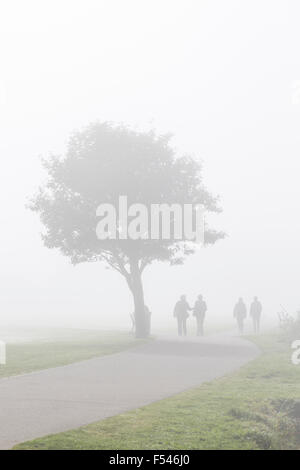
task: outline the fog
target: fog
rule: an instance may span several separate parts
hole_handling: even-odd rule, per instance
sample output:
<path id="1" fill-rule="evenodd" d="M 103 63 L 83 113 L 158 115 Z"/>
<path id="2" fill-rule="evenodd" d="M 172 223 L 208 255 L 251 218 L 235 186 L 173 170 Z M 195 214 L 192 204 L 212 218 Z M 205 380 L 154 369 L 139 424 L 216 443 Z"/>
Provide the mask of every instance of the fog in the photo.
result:
<path id="1" fill-rule="evenodd" d="M 1 216 L 0 275 L 0 323 L 4 325 L 130 328 L 130 314 L 133 309 L 131 297 L 123 278 L 98 263 L 87 263 L 74 267 L 59 253 L 44 247 L 40 235 L 42 228 L 37 215 L 26 209 L 26 204 L 44 178 L 39 157 L 64 153 L 70 133 L 96 120 L 120 122 L 141 130 L 153 128 L 160 133 L 171 132 L 177 153 L 188 153 L 203 161 L 204 182 L 210 191 L 220 195 L 223 213 L 214 217 L 213 224 L 228 234 L 226 238 L 190 257 L 182 267 L 171 267 L 158 263 L 145 270 L 145 299 L 152 312 L 153 328 L 161 328 L 171 325 L 174 305 L 180 294 L 186 294 L 191 304 L 201 292 L 208 303 L 208 321 L 231 322 L 233 306 L 241 295 L 248 304 L 256 294 L 264 305 L 264 322 L 276 322 L 281 303 L 292 314 L 300 308 L 299 289 L 299 200 L 300 108 L 299 3 L 295 0 L 211 1 L 191 0 L 130 0 L 28 1 L 2 0 L 0 8 L 0 41 L 1 63 L 0 86 Z"/>

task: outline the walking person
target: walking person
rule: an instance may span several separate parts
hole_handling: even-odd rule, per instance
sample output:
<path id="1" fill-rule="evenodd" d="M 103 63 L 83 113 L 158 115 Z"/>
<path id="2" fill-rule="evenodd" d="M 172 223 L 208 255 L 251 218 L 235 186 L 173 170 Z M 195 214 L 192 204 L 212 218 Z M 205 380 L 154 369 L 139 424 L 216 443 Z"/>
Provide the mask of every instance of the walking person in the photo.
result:
<path id="1" fill-rule="evenodd" d="M 207 309 L 207 305 L 205 301 L 204 300 L 202 295 L 199 295 L 197 300 L 195 303 L 193 311 L 193 316 L 195 316 L 197 323 L 197 336 L 203 336 L 204 334 L 204 322 L 205 316 Z"/>
<path id="2" fill-rule="evenodd" d="M 262 305 L 260 301 L 259 302 L 258 297 L 254 297 L 254 299 L 251 305 L 250 310 L 250 317 L 251 315 L 253 321 L 254 333 L 257 334 L 259 333 L 260 326 L 260 322 L 262 310 Z"/>
<path id="3" fill-rule="evenodd" d="M 174 316 L 177 320 L 178 326 L 178 335 L 180 336 L 184 335 L 186 337 L 187 333 L 186 321 L 189 316 L 189 315 L 188 311 L 193 309 L 189 306 L 185 295 L 182 295 L 178 301 L 177 302 L 174 309 Z"/>
<path id="4" fill-rule="evenodd" d="M 240 298 L 234 308 L 234 312 L 233 314 L 234 318 L 236 318 L 238 326 L 239 333 L 242 334 L 243 334 L 244 330 L 244 321 L 247 315 L 247 311 L 246 306 L 242 298 Z"/>

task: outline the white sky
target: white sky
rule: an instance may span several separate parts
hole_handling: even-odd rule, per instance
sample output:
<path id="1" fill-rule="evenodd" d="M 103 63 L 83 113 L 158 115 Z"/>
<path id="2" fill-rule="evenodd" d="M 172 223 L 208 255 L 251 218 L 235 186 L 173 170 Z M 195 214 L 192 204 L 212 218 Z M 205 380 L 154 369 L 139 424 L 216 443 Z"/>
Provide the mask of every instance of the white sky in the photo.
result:
<path id="1" fill-rule="evenodd" d="M 93 263 L 73 268 L 66 259 L 42 246 L 39 235 L 40 227 L 36 216 L 23 208 L 42 178 L 39 156 L 64 151 L 69 132 L 94 120 L 120 121 L 142 128 L 153 126 L 160 132 L 173 132 L 175 147 L 203 159 L 205 182 L 211 190 L 221 195 L 224 212 L 216 223 L 229 234 L 228 239 L 190 259 L 184 267 L 172 268 L 162 265 L 150 268 L 145 277 L 146 300 L 153 312 L 153 324 L 158 327 L 171 317 L 174 302 L 181 293 L 186 293 L 192 303 L 199 292 L 207 298 L 211 317 L 231 318 L 234 301 L 242 294 L 248 303 L 254 295 L 259 295 L 265 306 L 265 315 L 272 319 L 282 302 L 292 313 L 300 307 L 299 282 L 300 257 L 299 252 L 300 225 L 299 216 L 300 94 L 293 87 L 300 87 L 300 3 L 296 0 L 179 0 L 50 0 L 0 0 L 0 153 L 1 157 L 0 192 L 1 243 L 0 248 L 0 323 L 40 325 L 126 326 L 132 306 L 128 289 L 118 275 Z"/>

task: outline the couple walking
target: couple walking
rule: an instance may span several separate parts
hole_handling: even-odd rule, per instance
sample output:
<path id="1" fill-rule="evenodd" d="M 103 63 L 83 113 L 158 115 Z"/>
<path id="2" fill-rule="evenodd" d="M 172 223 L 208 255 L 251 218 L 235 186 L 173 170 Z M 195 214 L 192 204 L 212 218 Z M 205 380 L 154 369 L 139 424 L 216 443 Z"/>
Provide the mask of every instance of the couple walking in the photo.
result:
<path id="1" fill-rule="evenodd" d="M 201 295 L 199 295 L 195 303 L 194 307 L 190 307 L 186 299 L 186 295 L 182 295 L 175 305 L 174 312 L 174 316 L 177 320 L 178 326 L 178 335 L 180 336 L 184 335 L 185 337 L 187 334 L 187 329 L 186 322 L 189 315 L 188 311 L 193 311 L 193 316 L 195 316 L 197 323 L 197 335 L 201 337 L 204 333 L 203 329 L 205 316 L 207 309 L 206 303 Z"/>
<path id="2" fill-rule="evenodd" d="M 239 333 L 243 335 L 244 327 L 244 322 L 247 316 L 247 309 L 245 303 L 241 297 L 235 306 L 233 314 L 237 321 Z M 250 307 L 250 311 L 249 313 L 252 318 L 254 330 L 254 333 L 259 333 L 261 313 L 262 313 L 262 305 L 256 296 L 254 299 Z"/>

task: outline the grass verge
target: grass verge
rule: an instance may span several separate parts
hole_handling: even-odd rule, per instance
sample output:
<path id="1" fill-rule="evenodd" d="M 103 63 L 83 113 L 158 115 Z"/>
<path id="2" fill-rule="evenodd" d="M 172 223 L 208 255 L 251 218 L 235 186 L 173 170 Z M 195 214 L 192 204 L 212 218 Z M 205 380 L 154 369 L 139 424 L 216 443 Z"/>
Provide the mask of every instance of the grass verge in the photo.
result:
<path id="1" fill-rule="evenodd" d="M 7 344 L 7 364 L 4 366 L 0 366 L 0 378 L 27 373 L 44 369 L 61 366 L 103 355 L 113 354 L 129 348 L 134 347 L 142 343 L 144 341 L 138 340 L 128 333 L 116 332 L 107 332 L 84 330 L 53 330 L 50 335 L 47 330 L 34 337 L 35 331 L 32 331 L 32 340 L 13 342 Z"/>

